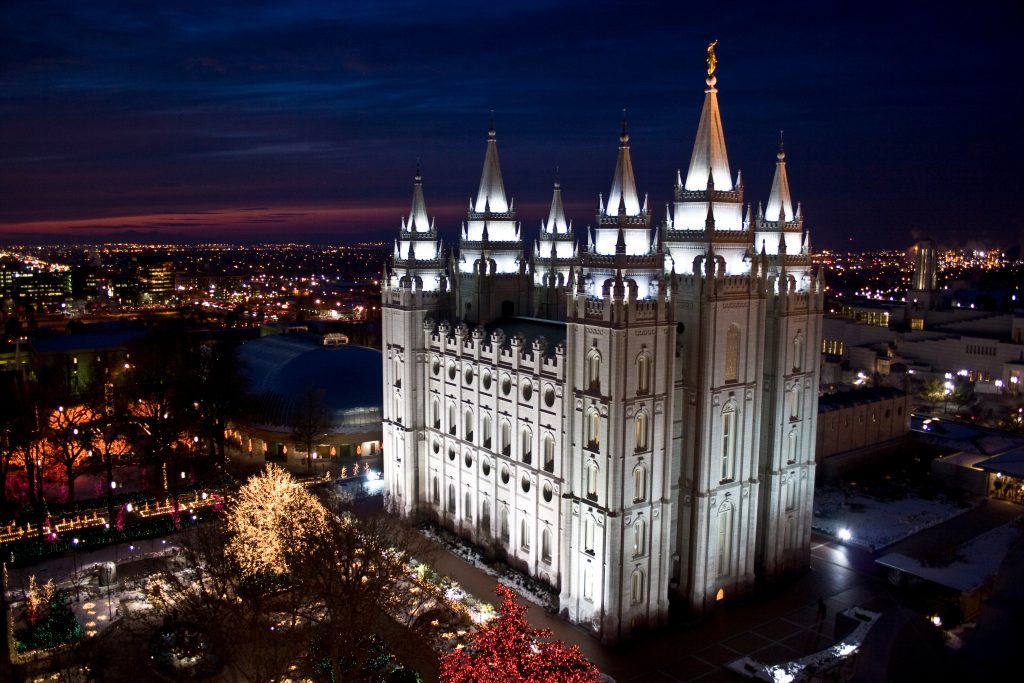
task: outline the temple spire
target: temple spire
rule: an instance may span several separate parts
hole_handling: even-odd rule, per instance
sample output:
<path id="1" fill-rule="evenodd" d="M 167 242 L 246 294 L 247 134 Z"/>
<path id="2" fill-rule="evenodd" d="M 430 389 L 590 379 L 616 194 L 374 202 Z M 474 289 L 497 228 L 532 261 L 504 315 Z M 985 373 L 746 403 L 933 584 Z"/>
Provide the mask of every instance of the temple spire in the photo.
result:
<path id="1" fill-rule="evenodd" d="M 417 158 L 416 172 L 414 178 L 414 186 L 412 203 L 406 227 L 407 232 L 416 232 L 423 233 L 430 232 L 431 226 L 426 210 L 422 187 L 422 175 L 419 161 Z"/>
<path id="2" fill-rule="evenodd" d="M 564 212 L 563 204 L 561 196 L 560 184 L 556 173 L 556 179 L 554 183 L 552 201 L 547 220 L 542 226 L 542 232 L 547 233 L 568 233 L 569 227 Z"/>
<path id="3" fill-rule="evenodd" d="M 503 213 L 510 209 L 506 198 L 500 166 L 496 142 L 496 132 L 494 127 L 492 114 L 491 124 L 488 134 L 486 154 L 478 193 L 473 208 L 478 213 L 490 212 Z"/>
<path id="4" fill-rule="evenodd" d="M 613 216 L 623 213 L 627 216 L 639 216 L 642 212 L 636 188 L 635 179 L 631 159 L 626 117 L 623 109 L 623 116 L 618 157 L 611 188 L 606 206 L 606 215 Z"/>
<path id="5" fill-rule="evenodd" d="M 790 191 L 786 169 L 782 132 L 780 130 L 779 145 L 775 174 L 764 217 L 768 221 L 793 221 L 795 216 Z"/>
<path id="6" fill-rule="evenodd" d="M 706 184 L 709 174 L 713 175 L 715 185 L 719 191 L 732 191 L 733 187 L 729 166 L 720 111 L 717 99 L 717 77 L 714 72 L 717 67 L 717 59 L 714 54 L 715 42 L 708 47 L 708 75 L 706 81 L 705 97 L 684 189 L 691 191 L 701 191 L 706 189 Z"/>

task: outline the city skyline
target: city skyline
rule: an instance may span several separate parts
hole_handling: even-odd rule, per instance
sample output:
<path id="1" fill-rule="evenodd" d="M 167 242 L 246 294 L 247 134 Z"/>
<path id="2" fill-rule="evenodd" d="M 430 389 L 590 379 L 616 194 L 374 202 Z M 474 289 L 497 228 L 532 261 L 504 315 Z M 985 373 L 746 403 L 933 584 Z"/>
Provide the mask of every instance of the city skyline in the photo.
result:
<path id="1" fill-rule="evenodd" d="M 593 223 L 598 193 L 607 193 L 623 108 L 627 108 L 640 193 L 648 193 L 655 220 L 660 221 L 678 169 L 686 167 L 700 107 L 705 44 L 719 38 L 719 88 L 733 172 L 742 169 L 750 203 L 767 200 L 779 130 L 784 129 L 793 195 L 813 221 L 815 248 L 905 247 L 924 234 L 951 245 L 1011 246 L 1020 242 L 1020 219 L 994 189 L 1011 177 L 1010 155 L 1020 142 L 1001 85 L 1009 76 L 1009 21 L 1000 21 L 999 9 L 952 18 L 898 7 L 846 16 L 841 9 L 809 7 L 788 16 L 772 8 L 684 9 L 648 4 L 625 12 L 620 5 L 534 2 L 512 8 L 446 3 L 427 8 L 404 1 L 366 7 L 302 2 L 234 5 L 213 11 L 197 4 L 123 9 L 101 3 L 63 9 L 60 3 L 7 5 L 0 19 L 0 35 L 5 36 L 0 117 L 0 239 L 84 241 L 129 235 L 171 240 L 347 242 L 367 238 L 389 239 L 404 212 L 417 159 L 421 159 L 428 210 L 449 242 L 465 217 L 466 199 L 474 192 L 491 109 L 495 117 L 507 185 L 529 240 L 545 215 L 557 167 L 567 212 L 578 229 Z"/>

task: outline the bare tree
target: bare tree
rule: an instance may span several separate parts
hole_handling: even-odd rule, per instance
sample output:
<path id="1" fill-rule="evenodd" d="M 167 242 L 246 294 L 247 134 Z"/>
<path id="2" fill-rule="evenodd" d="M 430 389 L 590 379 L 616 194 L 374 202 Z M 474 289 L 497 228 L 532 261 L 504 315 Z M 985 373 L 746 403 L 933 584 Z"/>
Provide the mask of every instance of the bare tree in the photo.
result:
<path id="1" fill-rule="evenodd" d="M 291 416 L 292 436 L 295 443 L 305 448 L 306 466 L 311 468 L 312 463 L 311 456 L 314 446 L 330 426 L 330 415 L 325 403 L 323 392 L 312 387 L 308 387 L 296 398 Z"/>

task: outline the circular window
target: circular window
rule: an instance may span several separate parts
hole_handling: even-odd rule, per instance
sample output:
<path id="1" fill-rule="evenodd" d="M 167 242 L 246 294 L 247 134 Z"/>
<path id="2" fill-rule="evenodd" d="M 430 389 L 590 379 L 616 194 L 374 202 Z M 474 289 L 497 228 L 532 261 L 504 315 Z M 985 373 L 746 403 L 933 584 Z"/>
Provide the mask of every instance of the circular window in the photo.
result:
<path id="1" fill-rule="evenodd" d="M 521 386 L 521 396 L 524 401 L 528 401 L 531 399 L 533 390 L 532 383 L 529 379 L 524 380 Z"/>
<path id="2" fill-rule="evenodd" d="M 553 387 L 549 384 L 545 386 L 544 393 L 543 397 L 544 403 L 547 407 L 553 407 L 555 400 L 555 392 Z"/>
<path id="3" fill-rule="evenodd" d="M 464 379 L 466 384 L 471 384 L 474 378 L 474 371 L 473 366 L 466 364 L 464 371 Z"/>
<path id="4" fill-rule="evenodd" d="M 546 502 L 551 502 L 553 495 L 553 490 L 551 484 L 546 481 L 543 486 L 542 491 L 543 497 Z"/>
<path id="5" fill-rule="evenodd" d="M 491 468 L 489 459 L 483 458 L 480 465 L 482 472 L 484 476 L 488 476 Z"/>
<path id="6" fill-rule="evenodd" d="M 449 446 L 448 452 L 448 456 L 451 461 L 454 461 L 456 458 L 456 450 L 454 446 Z"/>
<path id="7" fill-rule="evenodd" d="M 529 492 L 531 485 L 530 481 L 529 476 L 524 474 L 521 480 L 521 486 L 524 493 Z"/>
<path id="8" fill-rule="evenodd" d="M 492 379 L 490 371 L 485 369 L 482 373 L 481 381 L 482 385 L 485 390 L 489 390 L 491 383 Z"/>
<path id="9" fill-rule="evenodd" d="M 507 484 L 510 479 L 510 475 L 509 468 L 503 465 L 501 469 L 501 477 L 502 483 Z"/>
<path id="10" fill-rule="evenodd" d="M 441 445 L 439 440 L 435 438 L 432 443 L 433 451 L 435 454 L 439 453 L 440 449 L 440 445 Z"/>
<path id="11" fill-rule="evenodd" d="M 448 373 L 449 379 L 454 380 L 457 374 L 457 368 L 455 362 L 450 362 L 448 366 Z"/>
<path id="12" fill-rule="evenodd" d="M 512 386 L 512 381 L 509 375 L 506 374 L 502 376 L 501 385 L 501 390 L 503 394 L 507 396 L 511 392 Z"/>
<path id="13" fill-rule="evenodd" d="M 435 376 L 439 374 L 440 370 L 440 359 L 436 356 L 432 358 L 431 369 L 432 367 L 432 372 Z"/>
<path id="14" fill-rule="evenodd" d="M 472 454 L 468 451 L 464 454 L 464 458 L 465 464 L 467 468 L 471 467 L 473 462 L 472 458 Z"/>

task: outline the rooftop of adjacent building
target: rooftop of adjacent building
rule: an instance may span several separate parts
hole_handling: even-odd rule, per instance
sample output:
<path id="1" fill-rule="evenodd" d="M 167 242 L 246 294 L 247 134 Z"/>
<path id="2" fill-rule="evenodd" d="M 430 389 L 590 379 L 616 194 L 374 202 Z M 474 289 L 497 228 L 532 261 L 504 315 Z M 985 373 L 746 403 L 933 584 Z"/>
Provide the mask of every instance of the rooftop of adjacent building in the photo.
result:
<path id="1" fill-rule="evenodd" d="M 141 326 L 113 323 L 90 325 L 81 331 L 63 333 L 43 334 L 31 337 L 31 347 L 37 353 L 64 353 L 74 351 L 80 351 L 114 349 L 125 347 L 134 340 L 143 337 L 147 330 Z"/>
<path id="2" fill-rule="evenodd" d="M 352 414 L 365 411 L 380 411 L 382 404 L 383 371 L 381 354 L 378 350 L 352 345 L 324 346 L 321 336 L 313 334 L 276 334 L 250 341 L 239 347 L 239 354 L 251 384 L 251 392 L 259 397 L 260 422 L 271 425 L 290 426 L 299 401 L 308 390 L 320 392 L 325 408 L 331 416 L 332 428 L 346 427 Z"/>
<path id="3" fill-rule="evenodd" d="M 864 405 L 908 396 L 904 391 L 891 387 L 877 386 L 849 391 L 823 395 L 819 400 L 819 413 L 846 408 L 858 405 Z"/>

